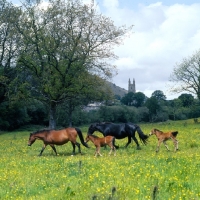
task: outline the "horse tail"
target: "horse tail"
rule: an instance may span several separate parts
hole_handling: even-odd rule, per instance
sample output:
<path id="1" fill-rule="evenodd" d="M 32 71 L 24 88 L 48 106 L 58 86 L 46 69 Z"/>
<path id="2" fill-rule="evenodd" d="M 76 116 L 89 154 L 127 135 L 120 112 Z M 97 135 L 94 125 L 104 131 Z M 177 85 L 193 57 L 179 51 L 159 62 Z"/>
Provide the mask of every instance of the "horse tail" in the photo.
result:
<path id="1" fill-rule="evenodd" d="M 146 145 L 147 144 L 148 136 L 147 134 L 146 136 L 138 125 L 134 125 L 136 126 L 136 130 L 138 134 L 140 139 L 143 143 L 144 144 Z"/>
<path id="2" fill-rule="evenodd" d="M 87 145 L 88 144 L 84 142 L 83 134 L 82 133 L 80 129 L 79 128 L 75 128 L 75 129 L 77 132 L 79 136 L 79 138 L 81 142 L 85 147 L 89 148 L 89 146 Z"/>
<path id="3" fill-rule="evenodd" d="M 120 147 L 116 145 L 115 144 L 115 138 L 114 136 L 112 140 L 112 145 L 117 149 Z"/>
<path id="4" fill-rule="evenodd" d="M 172 134 L 175 138 L 176 137 L 178 133 L 178 131 L 173 131 Z"/>

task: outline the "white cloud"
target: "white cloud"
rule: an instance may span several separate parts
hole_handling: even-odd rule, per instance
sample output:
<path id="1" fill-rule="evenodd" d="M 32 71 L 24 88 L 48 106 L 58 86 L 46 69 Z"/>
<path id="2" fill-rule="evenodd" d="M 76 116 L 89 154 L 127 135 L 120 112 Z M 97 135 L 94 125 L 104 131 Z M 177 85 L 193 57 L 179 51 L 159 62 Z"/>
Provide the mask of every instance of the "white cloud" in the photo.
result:
<path id="1" fill-rule="evenodd" d="M 119 3 L 118 4 L 118 0 L 104 0 L 103 3 L 104 6 L 109 9 L 118 7 Z"/>
<path id="2" fill-rule="evenodd" d="M 124 40 L 124 44 L 115 49 L 115 53 L 119 56 L 119 60 L 115 61 L 118 69 L 118 75 L 113 78 L 113 82 L 117 85 L 126 89 L 128 86 L 128 79 L 136 78 L 136 90 L 140 91 L 146 94 L 147 96 L 156 90 L 161 90 L 169 96 L 168 87 L 167 87 L 170 74 L 171 74 L 174 67 L 177 62 L 181 62 L 183 58 L 191 55 L 200 48 L 200 17 L 199 12 L 200 8 L 200 4 L 186 5 L 175 4 L 171 6 L 166 6 L 161 3 L 152 4 L 148 6 L 140 5 L 138 10 L 130 10 L 127 8 L 119 8 L 117 1 L 111 1 L 104 1 L 106 8 L 105 14 L 113 20 L 116 25 L 120 25 L 125 24 L 129 25 L 134 24 L 133 33 L 130 37 Z M 112 4 L 109 8 L 109 2 Z"/>

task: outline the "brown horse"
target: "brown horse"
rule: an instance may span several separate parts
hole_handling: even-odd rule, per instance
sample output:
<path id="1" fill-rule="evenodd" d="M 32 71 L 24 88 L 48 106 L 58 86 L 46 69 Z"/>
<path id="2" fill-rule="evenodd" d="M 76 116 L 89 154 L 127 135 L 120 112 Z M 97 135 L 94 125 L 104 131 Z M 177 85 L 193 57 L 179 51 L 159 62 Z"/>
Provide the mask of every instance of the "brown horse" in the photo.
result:
<path id="1" fill-rule="evenodd" d="M 73 151 L 72 153 L 74 156 L 75 152 L 75 145 L 78 147 L 79 151 L 80 154 L 81 152 L 80 144 L 77 141 L 76 143 L 77 134 L 79 137 L 81 142 L 84 146 L 88 148 L 88 146 L 84 141 L 84 139 L 81 130 L 78 128 L 69 127 L 61 130 L 41 130 L 30 134 L 29 140 L 28 142 L 28 146 L 30 146 L 34 143 L 36 139 L 41 140 L 43 141 L 44 145 L 39 155 L 40 157 L 47 145 L 50 145 L 56 154 L 57 156 L 57 152 L 56 149 L 54 145 L 62 145 L 70 141 L 73 147 Z"/>
<path id="2" fill-rule="evenodd" d="M 178 151 L 178 139 L 177 141 L 176 137 L 178 133 L 178 131 L 173 131 L 165 132 L 165 133 L 157 129 L 152 129 L 150 133 L 148 134 L 151 135 L 155 134 L 158 140 L 158 144 L 157 147 L 156 152 L 158 152 L 160 147 L 160 145 L 163 141 L 163 143 L 169 152 L 169 149 L 166 143 L 167 140 L 172 139 L 174 143 L 175 148 L 174 151 L 176 152 L 177 149 Z"/>
<path id="3" fill-rule="evenodd" d="M 110 156 L 113 150 L 114 151 L 114 155 L 116 156 L 115 143 L 115 137 L 113 136 L 107 136 L 102 138 L 96 137 L 98 136 L 88 134 L 86 137 L 86 144 L 88 141 L 92 141 L 96 148 L 95 155 L 96 157 L 99 153 L 100 156 L 102 156 L 100 153 L 100 147 L 102 147 L 108 145 L 111 149 L 109 153 Z"/>

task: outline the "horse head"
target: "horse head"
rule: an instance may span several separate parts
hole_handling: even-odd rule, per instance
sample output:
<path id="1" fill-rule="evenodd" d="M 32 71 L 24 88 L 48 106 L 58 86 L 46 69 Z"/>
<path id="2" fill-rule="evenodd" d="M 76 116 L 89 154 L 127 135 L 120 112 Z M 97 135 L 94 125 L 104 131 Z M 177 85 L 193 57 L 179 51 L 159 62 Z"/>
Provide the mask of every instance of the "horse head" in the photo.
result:
<path id="1" fill-rule="evenodd" d="M 162 132 L 161 131 L 155 128 L 151 130 L 149 134 L 149 136 L 154 135 L 152 134 L 156 134 L 157 130 L 158 132 Z"/>
<path id="2" fill-rule="evenodd" d="M 98 131 L 98 124 L 100 123 L 93 123 L 93 125 L 92 123 L 88 129 L 88 134 L 91 135 L 92 134 L 96 131 Z"/>
<path id="3" fill-rule="evenodd" d="M 85 139 L 85 143 L 87 143 L 90 139 L 89 134 L 88 134 Z"/>
<path id="4" fill-rule="evenodd" d="M 28 146 L 30 146 L 35 142 L 36 138 L 33 133 L 30 133 L 29 141 L 28 142 Z"/>

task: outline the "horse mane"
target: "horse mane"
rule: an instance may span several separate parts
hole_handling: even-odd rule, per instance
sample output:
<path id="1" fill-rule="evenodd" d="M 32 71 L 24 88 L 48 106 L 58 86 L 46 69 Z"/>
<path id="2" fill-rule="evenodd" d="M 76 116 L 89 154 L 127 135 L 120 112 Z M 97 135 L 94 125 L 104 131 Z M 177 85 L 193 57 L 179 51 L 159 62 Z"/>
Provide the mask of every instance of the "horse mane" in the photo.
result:
<path id="1" fill-rule="evenodd" d="M 47 129 L 41 129 L 43 130 L 38 130 L 30 134 L 31 135 L 37 134 L 38 133 L 45 132 L 45 131 L 49 133 L 51 130 Z"/>
<path id="2" fill-rule="evenodd" d="M 162 133 L 164 132 L 155 128 L 154 130 L 157 131 L 161 132 Z"/>

